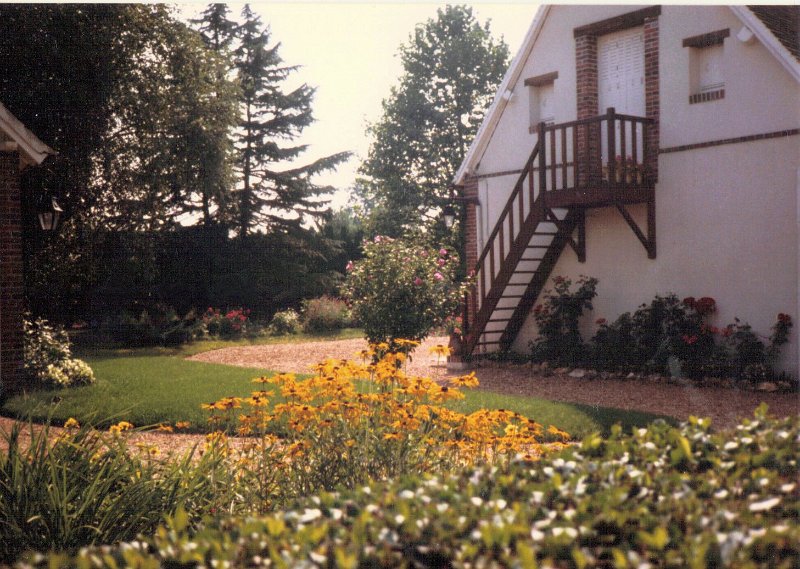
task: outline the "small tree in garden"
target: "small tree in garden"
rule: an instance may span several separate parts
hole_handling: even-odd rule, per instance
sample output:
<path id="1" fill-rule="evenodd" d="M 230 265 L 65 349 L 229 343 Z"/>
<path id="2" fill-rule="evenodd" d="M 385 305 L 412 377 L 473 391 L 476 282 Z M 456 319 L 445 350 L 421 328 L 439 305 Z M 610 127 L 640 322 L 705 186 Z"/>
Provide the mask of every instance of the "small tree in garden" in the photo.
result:
<path id="1" fill-rule="evenodd" d="M 441 325 L 457 311 L 466 289 L 466 285 L 457 283 L 454 276 L 460 263 L 455 252 L 442 248 L 438 249 L 413 243 L 409 241 L 378 236 L 372 241 L 365 241 L 363 245 L 364 258 L 356 263 L 348 263 L 348 272 L 344 288 L 345 295 L 352 304 L 355 316 L 362 325 L 369 341 L 375 343 L 386 342 L 391 345 L 395 339 L 423 340 L 434 327 Z"/>

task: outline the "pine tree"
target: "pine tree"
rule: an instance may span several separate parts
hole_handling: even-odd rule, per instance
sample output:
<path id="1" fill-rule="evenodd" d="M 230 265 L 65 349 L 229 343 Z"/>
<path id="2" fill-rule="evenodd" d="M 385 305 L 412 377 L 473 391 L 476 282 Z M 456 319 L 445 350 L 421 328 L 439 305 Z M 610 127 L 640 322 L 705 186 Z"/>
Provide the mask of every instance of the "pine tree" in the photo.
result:
<path id="1" fill-rule="evenodd" d="M 308 147 L 291 144 L 313 120 L 311 105 L 315 90 L 304 84 L 289 92 L 285 91 L 284 82 L 298 67 L 285 64 L 278 53 L 279 44 L 270 45 L 270 31 L 248 5 L 243 8 L 240 25 L 235 25 L 228 17 L 229 11 L 225 5 L 211 4 L 196 22 L 208 45 L 223 52 L 230 49 L 241 89 L 239 125 L 233 134 L 237 151 L 236 228 L 241 237 L 256 231 L 302 234 L 304 222 L 324 214 L 326 204 L 323 198 L 334 188 L 316 185 L 312 180 L 314 175 L 334 168 L 350 156 L 345 152 L 322 158 L 309 164 L 297 166 L 293 163 Z"/>

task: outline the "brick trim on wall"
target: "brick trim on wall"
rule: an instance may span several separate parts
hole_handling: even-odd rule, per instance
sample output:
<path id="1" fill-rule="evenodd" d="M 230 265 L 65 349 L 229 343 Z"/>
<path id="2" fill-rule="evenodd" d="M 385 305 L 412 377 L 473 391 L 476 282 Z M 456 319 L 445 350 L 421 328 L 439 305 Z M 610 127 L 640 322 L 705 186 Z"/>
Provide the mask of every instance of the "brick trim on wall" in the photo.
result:
<path id="1" fill-rule="evenodd" d="M 775 138 L 779 138 L 800 135 L 800 129 L 796 128 L 787 130 L 758 134 L 718 140 L 671 147 L 660 149 L 658 153 L 662 154 L 692 150 L 730 144 L 742 143 Z"/>
<path id="2" fill-rule="evenodd" d="M 660 106 L 659 73 L 659 17 L 661 13 L 661 6 L 652 6 L 574 29 L 576 60 L 577 115 L 578 120 L 593 117 L 599 115 L 597 44 L 598 36 L 643 25 L 644 43 L 645 102 L 646 110 L 646 117 L 655 120 L 648 130 L 646 161 L 654 180 L 657 180 Z M 585 136 L 579 132 L 578 157 L 582 162 L 599 163 L 600 143 L 600 135 L 599 128 L 595 128 Z M 581 172 L 580 184 L 591 184 L 593 176 L 600 176 L 600 172 Z M 589 162 L 589 157 L 595 158 Z"/>
<path id="3" fill-rule="evenodd" d="M 24 309 L 21 195 L 19 179 L 19 170 L 20 158 L 18 152 L 0 152 L 0 377 L 2 393 L 19 392 L 23 386 L 23 313 Z"/>
<path id="4" fill-rule="evenodd" d="M 657 6 L 659 5 L 641 9 L 586 25 L 575 28 L 574 33 L 575 38 L 586 35 L 595 36 L 595 37 L 622 30 L 639 26 L 644 25 L 648 19 L 658 18 L 661 13 L 661 6 Z"/>
<path id="5" fill-rule="evenodd" d="M 478 258 L 477 211 L 477 205 L 471 201 L 466 202 L 466 215 L 464 233 L 466 257 L 465 261 L 468 272 L 476 266 Z M 466 182 L 461 193 L 464 198 L 477 200 L 478 196 L 478 177 L 469 177 Z"/>
<path id="6" fill-rule="evenodd" d="M 548 73 L 528 78 L 524 80 L 524 85 L 527 87 L 537 87 L 549 84 L 554 82 L 558 77 L 558 71 L 554 71 Z"/>
<path id="7" fill-rule="evenodd" d="M 682 44 L 683 47 L 703 48 L 721 44 L 723 43 L 724 39 L 730 36 L 730 29 L 728 28 L 712 32 L 698 35 L 683 39 Z"/>
<path id="8" fill-rule="evenodd" d="M 723 99 L 725 95 L 725 89 L 720 89 L 701 93 L 696 93 L 689 96 L 689 103 L 694 104 L 717 100 Z"/>

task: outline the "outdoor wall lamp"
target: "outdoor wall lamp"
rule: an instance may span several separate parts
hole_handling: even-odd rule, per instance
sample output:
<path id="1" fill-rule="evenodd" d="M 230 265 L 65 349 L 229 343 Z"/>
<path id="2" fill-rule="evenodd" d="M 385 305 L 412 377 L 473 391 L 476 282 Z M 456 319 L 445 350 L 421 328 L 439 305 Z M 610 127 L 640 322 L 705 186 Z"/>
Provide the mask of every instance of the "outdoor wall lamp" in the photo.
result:
<path id="1" fill-rule="evenodd" d="M 41 229 L 45 231 L 54 231 L 58 225 L 63 210 L 56 201 L 55 197 L 44 195 L 38 200 L 37 209 L 37 214 Z"/>
<path id="2" fill-rule="evenodd" d="M 449 229 L 452 228 L 455 222 L 456 214 L 455 208 L 453 207 L 452 203 L 448 203 L 443 210 L 443 218 L 445 226 Z M 464 197 L 451 195 L 449 199 L 450 202 L 464 203 L 476 205 L 481 205 L 477 197 Z"/>

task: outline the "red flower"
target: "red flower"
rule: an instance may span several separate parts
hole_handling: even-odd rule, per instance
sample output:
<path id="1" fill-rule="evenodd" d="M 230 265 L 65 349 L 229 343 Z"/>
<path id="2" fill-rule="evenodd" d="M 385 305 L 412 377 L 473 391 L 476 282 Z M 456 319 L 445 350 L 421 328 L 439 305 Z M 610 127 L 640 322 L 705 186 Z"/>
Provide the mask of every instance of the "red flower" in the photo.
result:
<path id="1" fill-rule="evenodd" d="M 565 281 L 565 277 L 559 275 L 559 276 L 554 277 L 554 283 L 559 284 L 563 283 Z"/>
<path id="2" fill-rule="evenodd" d="M 698 314 L 702 315 L 706 315 L 710 314 L 714 312 L 716 308 L 716 303 L 714 299 L 710 297 L 702 297 L 696 302 L 694 307 Z"/>
<path id="3" fill-rule="evenodd" d="M 733 325 L 728 325 L 727 327 L 722 330 L 722 336 L 726 338 L 730 337 L 733 333 Z"/>
<path id="4" fill-rule="evenodd" d="M 600 318 L 596 320 L 596 324 L 598 325 L 602 325 L 606 324 L 607 320 L 604 318 Z"/>
<path id="5" fill-rule="evenodd" d="M 690 308 L 694 308 L 696 302 L 695 298 L 690 296 L 683 299 L 682 303 L 686 306 Z"/>
<path id="6" fill-rule="evenodd" d="M 687 335 L 683 335 L 682 338 L 684 342 L 688 345 L 692 345 L 693 344 L 697 341 L 698 337 L 695 335 L 690 335 L 692 336 Z"/>
<path id="7" fill-rule="evenodd" d="M 779 322 L 783 324 L 790 324 L 792 320 L 790 315 L 783 313 L 779 313 L 777 317 L 778 321 Z"/>

